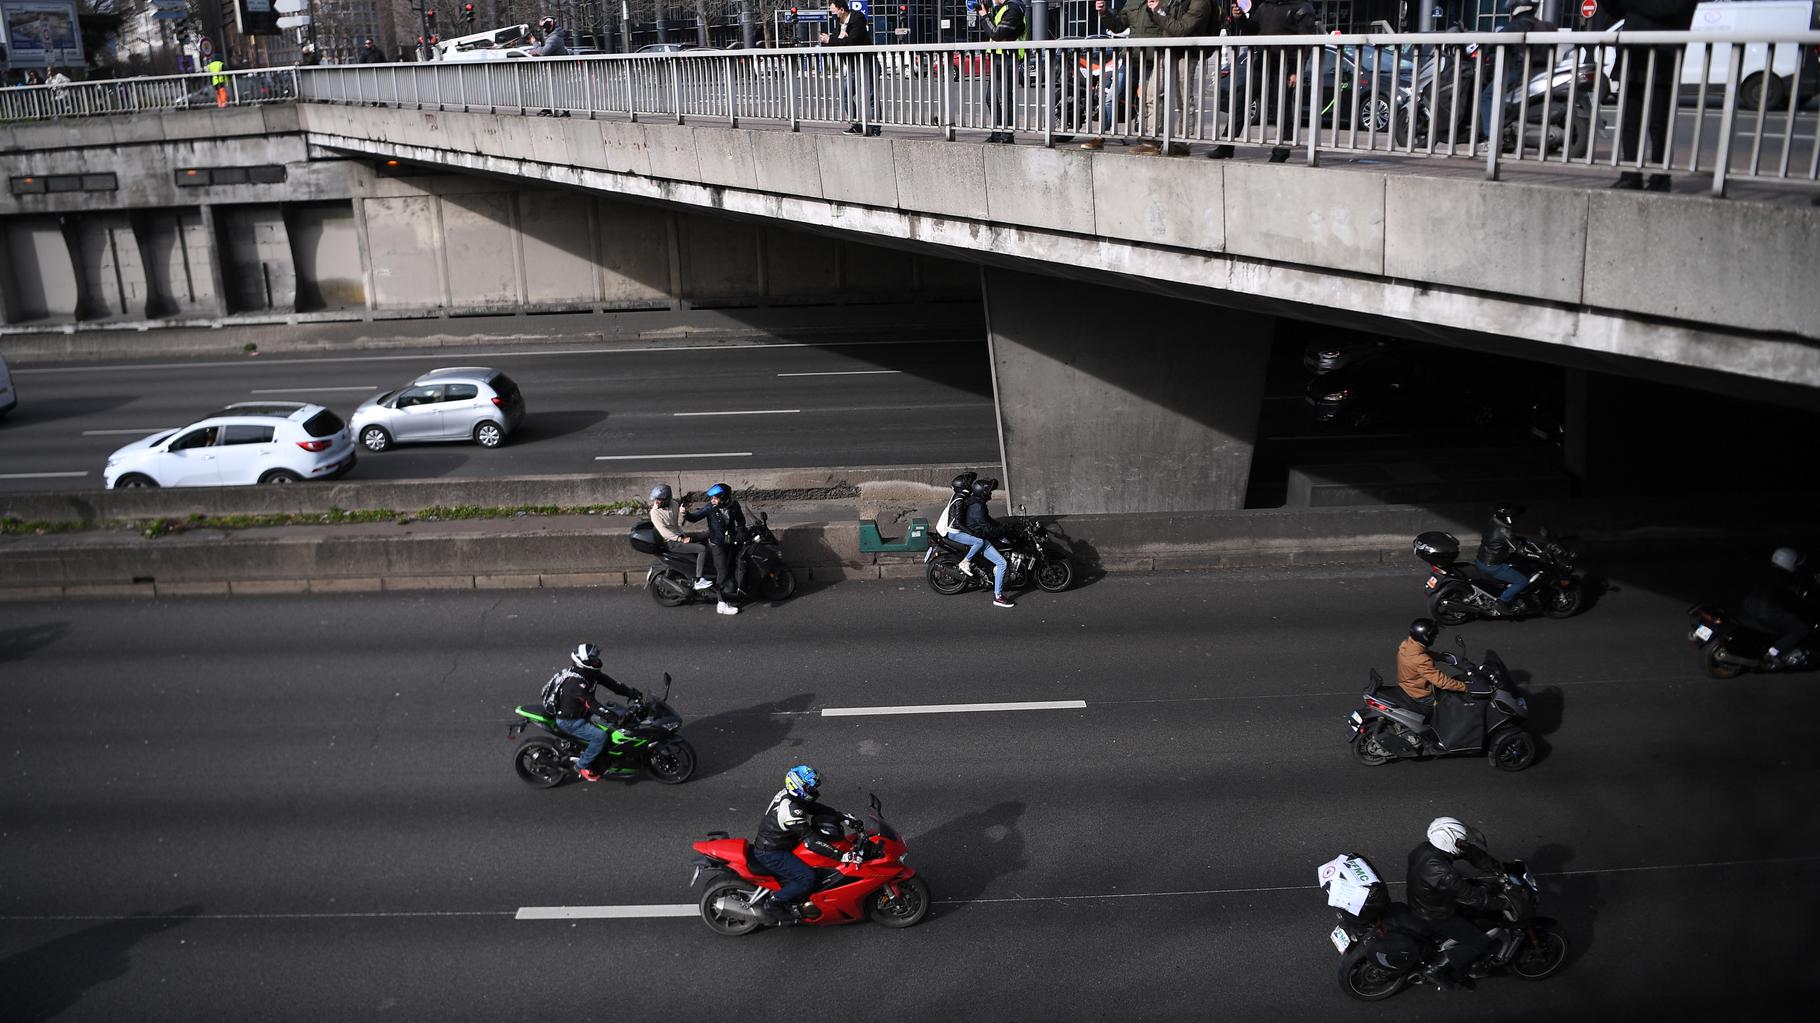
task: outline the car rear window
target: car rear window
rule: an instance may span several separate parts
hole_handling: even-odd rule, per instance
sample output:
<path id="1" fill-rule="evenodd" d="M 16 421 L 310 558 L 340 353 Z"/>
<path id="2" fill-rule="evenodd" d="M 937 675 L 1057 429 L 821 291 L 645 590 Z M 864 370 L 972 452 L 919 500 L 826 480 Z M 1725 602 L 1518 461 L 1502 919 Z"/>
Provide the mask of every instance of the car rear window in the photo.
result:
<path id="1" fill-rule="evenodd" d="M 304 429 L 310 436 L 318 438 L 331 436 L 344 429 L 344 422 L 333 410 L 324 409 L 304 423 Z"/>
<path id="2" fill-rule="evenodd" d="M 274 437 L 274 427 L 268 426 L 240 425 L 225 425 L 221 445 L 257 444 L 273 442 Z"/>
<path id="3" fill-rule="evenodd" d="M 518 405 L 521 401 L 521 395 L 515 382 L 503 373 L 495 374 L 487 383 L 507 405 Z"/>
<path id="4" fill-rule="evenodd" d="M 475 385 L 455 383 L 447 385 L 444 401 L 468 400 L 476 398 L 479 392 Z"/>

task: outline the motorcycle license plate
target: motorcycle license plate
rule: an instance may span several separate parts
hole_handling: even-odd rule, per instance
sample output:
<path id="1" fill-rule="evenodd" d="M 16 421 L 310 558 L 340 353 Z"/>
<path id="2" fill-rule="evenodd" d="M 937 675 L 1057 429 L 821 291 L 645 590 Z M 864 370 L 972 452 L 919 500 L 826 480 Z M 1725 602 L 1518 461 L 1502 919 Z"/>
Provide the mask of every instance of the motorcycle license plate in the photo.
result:
<path id="1" fill-rule="evenodd" d="M 1432 591 L 1438 587 L 1438 577 L 1432 576 L 1425 582 L 1425 588 Z"/>
<path id="2" fill-rule="evenodd" d="M 1346 952 L 1353 941 L 1342 926 L 1336 926 L 1330 936 L 1332 942 L 1338 951 L 1342 954 Z"/>
<path id="3" fill-rule="evenodd" d="M 1362 717 L 1360 713 L 1356 711 L 1349 716 L 1349 738 L 1356 737 L 1362 728 Z"/>
<path id="4" fill-rule="evenodd" d="M 1705 625 L 1700 625 L 1693 630 L 1693 636 L 1699 641 L 1703 642 L 1711 638 L 1713 634 L 1711 628 Z"/>

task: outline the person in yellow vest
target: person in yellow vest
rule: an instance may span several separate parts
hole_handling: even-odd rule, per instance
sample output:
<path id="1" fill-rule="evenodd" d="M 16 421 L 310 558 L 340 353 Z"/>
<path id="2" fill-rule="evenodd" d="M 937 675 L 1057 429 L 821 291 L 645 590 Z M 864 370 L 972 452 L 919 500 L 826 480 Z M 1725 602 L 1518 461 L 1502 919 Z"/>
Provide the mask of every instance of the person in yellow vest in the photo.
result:
<path id="1" fill-rule="evenodd" d="M 207 63 L 206 68 L 212 74 L 211 82 L 215 90 L 217 108 L 225 108 L 228 104 L 228 77 L 225 73 L 225 64 L 217 55 Z"/>
<path id="2" fill-rule="evenodd" d="M 1026 52 L 995 49 L 988 55 L 987 96 L 993 130 L 985 142 L 1008 144 L 1014 143 L 1015 108 L 1017 103 L 1018 64 Z M 975 8 L 990 25 L 989 36 L 991 40 L 1001 42 L 1025 40 L 1029 37 L 1026 10 L 1021 0 L 990 0 L 993 5 L 988 11 L 988 0 L 976 0 Z"/>

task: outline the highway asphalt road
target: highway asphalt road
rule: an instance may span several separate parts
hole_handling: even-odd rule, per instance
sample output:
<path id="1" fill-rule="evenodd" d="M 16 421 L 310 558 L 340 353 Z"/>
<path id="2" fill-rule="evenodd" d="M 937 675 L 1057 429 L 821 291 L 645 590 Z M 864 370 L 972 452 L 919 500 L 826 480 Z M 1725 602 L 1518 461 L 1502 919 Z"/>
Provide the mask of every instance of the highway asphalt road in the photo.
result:
<path id="1" fill-rule="evenodd" d="M 1731 592 L 1693 566 L 1615 572 L 1617 586 L 1578 619 L 1465 627 L 1473 652 L 1491 644 L 1527 682 L 1546 753 L 1525 773 L 1501 774 L 1479 757 L 1365 768 L 1349 756 L 1344 727 L 1370 665 L 1385 669 L 1421 594 L 1409 569 L 1116 576 L 993 611 L 983 594 L 938 598 L 919 581 L 812 586 L 792 602 L 723 619 L 706 608 L 660 609 L 637 589 L 10 605 L 0 629 L 0 842 L 0 1019 L 608 1018 L 1145 1020 L 1796 1019 L 1820 992 L 1811 954 L 1820 822 L 1811 811 L 1820 764 L 1811 735 L 1820 695 L 1812 674 L 1710 682 L 1695 670 L 1681 612 L 1694 598 Z M 1344 850 L 1368 855 L 1391 879 L 1436 814 L 1476 821 L 1502 856 L 1529 859 L 1574 950 L 1566 970 L 1541 984 L 1496 977 L 1462 993 L 1410 990 L 1377 1007 L 1343 998 L 1315 867 Z M 692 917 L 520 921 L 523 906 L 688 906 L 689 842 L 716 828 L 748 835 L 786 767 L 802 760 L 826 772 L 828 801 L 856 810 L 875 791 L 940 903 L 927 921 L 903 932 L 863 925 L 718 937 Z M 533 791 L 512 775 L 505 724 L 580 638 L 604 643 L 611 672 L 641 687 L 668 670 L 701 770 L 687 785 L 602 783 Z M 822 717 L 825 708 L 1077 700 L 1085 709 Z"/>
<path id="2" fill-rule="evenodd" d="M 348 418 L 359 403 L 440 365 L 487 365 L 506 371 L 519 383 L 529 410 L 523 429 L 495 451 L 464 443 L 402 446 L 380 454 L 363 453 L 351 479 L 560 474 L 733 466 L 759 468 L 998 462 L 997 428 L 985 345 L 972 340 L 899 343 L 620 346 L 554 345 L 218 360 L 180 359 L 151 362 L 21 367 L 13 371 L 21 403 L 0 427 L 0 490 L 98 489 L 109 453 L 158 429 L 180 427 L 235 401 L 288 400 L 322 403 Z"/>

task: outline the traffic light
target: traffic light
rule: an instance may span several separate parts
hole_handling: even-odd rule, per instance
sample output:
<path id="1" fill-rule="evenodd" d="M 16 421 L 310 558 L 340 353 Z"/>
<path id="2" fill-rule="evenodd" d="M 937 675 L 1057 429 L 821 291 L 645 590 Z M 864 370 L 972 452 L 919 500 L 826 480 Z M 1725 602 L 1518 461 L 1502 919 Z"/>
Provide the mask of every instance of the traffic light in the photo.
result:
<path id="1" fill-rule="evenodd" d="M 463 6 L 463 22 L 471 29 L 475 20 L 475 12 L 474 5 L 470 3 Z"/>
<path id="2" fill-rule="evenodd" d="M 436 11 L 432 9 L 425 11 L 425 20 L 426 28 L 433 33 L 436 28 Z"/>
<path id="3" fill-rule="evenodd" d="M 798 9 L 795 7 L 791 7 L 788 14 L 787 22 L 793 24 L 798 21 Z"/>

